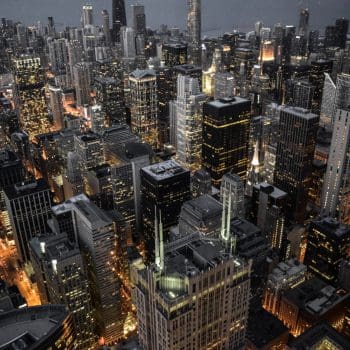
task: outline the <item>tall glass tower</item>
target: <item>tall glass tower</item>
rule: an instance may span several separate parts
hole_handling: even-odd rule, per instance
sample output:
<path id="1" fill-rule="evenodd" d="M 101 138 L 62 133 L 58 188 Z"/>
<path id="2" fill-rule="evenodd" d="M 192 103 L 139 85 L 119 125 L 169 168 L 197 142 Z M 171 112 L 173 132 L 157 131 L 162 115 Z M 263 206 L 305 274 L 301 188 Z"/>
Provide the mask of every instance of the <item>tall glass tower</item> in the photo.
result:
<path id="1" fill-rule="evenodd" d="M 127 25 L 125 6 L 125 1 L 123 0 L 112 0 L 112 20 L 113 40 L 119 42 L 120 40 L 120 28 Z"/>
<path id="2" fill-rule="evenodd" d="M 188 62 L 192 64 L 197 66 L 201 66 L 201 0 L 188 0 L 188 12 L 187 25 L 189 41 L 188 52 Z"/>

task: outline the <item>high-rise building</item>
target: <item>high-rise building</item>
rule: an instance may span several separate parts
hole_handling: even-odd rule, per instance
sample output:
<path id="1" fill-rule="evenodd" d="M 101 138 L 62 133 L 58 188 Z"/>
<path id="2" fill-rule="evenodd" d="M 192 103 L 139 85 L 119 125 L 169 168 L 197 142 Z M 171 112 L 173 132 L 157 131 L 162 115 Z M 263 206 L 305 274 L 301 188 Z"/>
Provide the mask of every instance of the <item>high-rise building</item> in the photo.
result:
<path id="1" fill-rule="evenodd" d="M 260 228 L 267 238 L 270 244 L 271 248 L 275 249 L 279 252 L 282 248 L 283 241 L 286 237 L 285 226 L 285 212 L 287 195 L 288 194 L 267 183 L 261 183 L 253 186 L 252 207 L 252 215 L 254 223 Z"/>
<path id="2" fill-rule="evenodd" d="M 161 346 L 163 350 L 173 349 L 177 347 L 185 349 L 189 348 L 199 350 L 210 349 L 214 347 L 221 349 L 243 349 L 245 345 L 245 335 L 248 313 L 250 270 L 250 265 L 232 255 L 229 251 L 225 252 L 224 244 L 217 240 L 204 240 L 198 235 L 193 235 L 184 240 L 178 240 L 164 247 L 162 227 L 160 223 L 159 234 L 159 250 L 156 254 L 156 263 L 135 272 L 134 302 L 136 306 L 139 329 L 139 341 L 143 349 L 151 350 Z M 158 313 L 161 307 L 162 313 Z M 177 310 L 175 315 L 173 310 Z"/>
<path id="3" fill-rule="evenodd" d="M 350 226 L 342 225 L 335 220 L 328 217 L 329 218 L 321 218 L 311 221 L 307 238 L 307 247 L 304 262 L 307 266 L 309 271 L 314 275 L 329 284 L 335 284 L 338 278 L 339 270 L 341 261 L 347 257 L 350 244 Z"/>
<path id="4" fill-rule="evenodd" d="M 203 168 L 196 171 L 192 174 L 191 181 L 191 186 L 192 198 L 196 198 L 205 194 L 211 194 L 212 191 L 211 178 L 210 174 L 204 169 Z"/>
<path id="5" fill-rule="evenodd" d="M 122 48 L 123 56 L 124 58 L 133 59 L 136 57 L 135 33 L 135 30 L 131 27 L 122 27 L 120 31 L 121 35 L 120 33 Z"/>
<path id="6" fill-rule="evenodd" d="M 300 12 L 299 24 L 298 31 L 298 35 L 303 36 L 308 36 L 309 26 L 309 10 L 307 9 L 302 9 Z"/>
<path id="7" fill-rule="evenodd" d="M 38 180 L 30 180 L 12 185 L 4 188 L 6 206 L 8 211 L 16 245 L 20 261 L 27 262 L 30 260 L 28 245 L 29 242 L 33 237 L 42 235 L 46 233 L 48 229 L 47 222 L 51 215 L 51 195 L 50 190 L 47 184 L 42 178 Z"/>
<path id="8" fill-rule="evenodd" d="M 119 42 L 120 40 L 120 31 L 121 27 L 126 26 L 127 24 L 125 6 L 125 0 L 112 0 L 112 25 L 113 37 L 113 41 Z"/>
<path id="9" fill-rule="evenodd" d="M 90 70 L 87 62 L 80 62 L 75 64 L 73 68 L 73 80 L 76 93 L 76 97 L 77 105 L 80 106 L 88 105 L 90 101 L 90 83 L 91 85 L 90 76 Z"/>
<path id="10" fill-rule="evenodd" d="M 57 87 L 51 86 L 49 86 L 50 98 L 50 105 L 53 118 L 54 126 L 55 130 L 59 130 L 63 128 L 63 121 L 64 111 L 62 99 L 62 93 L 63 93 L 62 89 Z"/>
<path id="11" fill-rule="evenodd" d="M 324 214 L 334 217 L 339 217 L 342 222 L 350 223 L 349 217 L 350 211 L 349 199 L 350 197 L 350 158 L 349 154 L 350 148 L 350 109 L 337 109 L 337 113 L 335 114 L 333 132 L 326 172 L 324 178 L 321 201 L 322 210 Z"/>
<path id="12" fill-rule="evenodd" d="M 314 96 L 314 90 L 315 90 L 314 86 L 307 81 L 301 80 L 294 80 L 290 79 L 286 84 L 286 90 L 285 103 L 293 106 L 302 108 L 307 109 L 312 109 L 312 103 Z"/>
<path id="13" fill-rule="evenodd" d="M 132 5 L 132 15 L 133 23 L 132 21 L 134 31 L 136 35 L 145 35 L 146 33 L 146 20 L 145 9 L 143 5 L 137 5 L 139 4 L 135 5 Z"/>
<path id="14" fill-rule="evenodd" d="M 102 109 L 106 115 L 107 122 L 109 126 L 121 124 L 125 123 L 125 114 L 124 95 L 123 84 L 118 78 L 104 77 L 97 77 L 94 81 L 94 91 L 96 95 L 96 100 L 97 104 L 101 105 Z"/>
<path id="15" fill-rule="evenodd" d="M 322 95 L 322 100 L 320 114 L 320 125 L 325 127 L 327 130 L 331 130 L 334 118 L 333 116 L 334 112 L 334 107 L 336 91 L 336 86 L 334 82 L 329 73 L 325 73 L 325 77 Z"/>
<path id="16" fill-rule="evenodd" d="M 178 88 L 176 104 L 176 120 L 177 140 L 176 144 L 177 148 L 177 160 L 184 166 L 192 171 L 199 170 L 201 167 L 201 161 L 202 139 L 203 130 L 202 121 L 203 105 L 207 98 L 204 94 L 200 92 L 199 80 L 178 74 Z"/>
<path id="17" fill-rule="evenodd" d="M 84 251 L 85 262 L 87 265 L 89 283 L 93 291 L 92 296 L 92 304 L 95 310 L 95 319 L 97 324 L 96 333 L 107 344 L 114 343 L 123 337 L 123 330 L 124 316 L 122 310 L 122 301 L 120 293 L 120 283 L 115 272 L 116 262 L 116 233 L 113 220 L 108 216 L 106 212 L 99 208 L 84 195 L 74 197 L 55 208 L 56 214 L 71 212 L 73 214 L 74 230 L 78 239 L 80 250 Z"/>
<path id="18" fill-rule="evenodd" d="M 42 306 L 37 306 L 15 310 L 8 312 L 0 313 L 0 347 L 14 349 L 19 347 L 37 349 L 62 349 L 71 350 L 76 349 L 74 326 L 72 320 L 72 315 L 69 313 L 64 305 L 46 305 Z"/>
<path id="19" fill-rule="evenodd" d="M 223 175 L 231 171 L 241 177 L 241 179 L 245 180 L 248 167 L 248 146 L 250 119 L 251 102 L 240 97 L 232 97 L 205 103 L 203 109 L 203 135 L 202 158 L 202 164 L 208 171 L 211 174 L 213 186 L 219 187 Z"/>
<path id="20" fill-rule="evenodd" d="M 84 5 L 82 11 L 82 23 L 83 27 L 90 25 L 93 25 L 93 7 L 90 5 Z"/>
<path id="21" fill-rule="evenodd" d="M 45 97 L 45 90 L 44 71 L 41 65 L 39 57 L 34 57 L 24 56 L 14 60 L 15 99 L 19 114 L 19 118 L 21 126 L 28 134 L 31 141 L 37 135 L 47 133 L 50 128 L 50 124 L 48 116 L 47 107 Z"/>
<path id="22" fill-rule="evenodd" d="M 60 39 L 55 39 L 51 41 L 50 40 L 48 44 L 49 54 L 49 59 L 51 66 L 51 70 L 57 74 L 66 72 L 66 70 L 68 62 L 68 52 L 67 43 L 68 43 L 67 39 L 62 38 Z"/>
<path id="23" fill-rule="evenodd" d="M 188 36 L 188 62 L 197 66 L 201 66 L 202 55 L 201 34 L 201 0 L 188 0 L 187 26 Z"/>
<path id="24" fill-rule="evenodd" d="M 164 162 L 149 166 L 141 169 L 141 190 L 142 196 L 141 200 L 142 208 L 144 240 L 145 240 L 148 260 L 153 256 L 154 246 L 155 218 L 155 210 L 160 211 L 161 213 L 164 230 L 165 240 L 170 227 L 177 225 L 178 219 L 183 203 L 190 199 L 190 172 L 182 167 L 172 159 Z"/>
<path id="25" fill-rule="evenodd" d="M 91 107 L 91 129 L 93 133 L 99 134 L 101 135 L 106 128 L 106 114 L 105 114 L 101 105 L 95 105 Z"/>
<path id="26" fill-rule="evenodd" d="M 245 190 L 244 183 L 239 176 L 231 171 L 231 172 L 224 175 L 222 179 L 220 190 L 220 195 L 222 204 L 225 200 L 225 204 L 227 207 L 230 200 L 231 212 L 231 217 L 234 218 L 234 217 L 243 218 L 245 217 L 245 194 L 244 196 Z"/>
<path id="27" fill-rule="evenodd" d="M 109 25 L 110 21 L 109 14 L 107 10 L 103 10 L 101 14 L 102 14 L 103 20 L 103 32 L 105 37 L 105 41 L 106 45 L 109 45 L 111 41 L 111 37 L 110 24 Z"/>
<path id="28" fill-rule="evenodd" d="M 169 43 L 167 44 L 163 44 L 162 49 L 162 59 L 164 62 L 165 66 L 172 67 L 179 65 L 183 65 L 187 63 L 187 46 L 186 44 L 176 43 Z"/>
<path id="29" fill-rule="evenodd" d="M 88 286 L 87 271 L 83 261 L 83 258 L 77 246 L 70 242 L 65 234 L 36 237 L 30 241 L 30 248 L 31 260 L 42 302 L 53 304 L 64 304 L 72 314 L 76 337 L 75 341 L 78 349 L 92 349 L 96 341 L 93 330 L 94 325 L 92 304 L 90 292 Z"/>
<path id="30" fill-rule="evenodd" d="M 158 144 L 158 128 L 157 124 L 158 120 L 158 109 L 157 92 L 156 75 L 153 70 L 136 70 L 131 73 L 129 77 L 130 87 L 131 119 L 131 128 L 133 132 L 141 137 L 141 139 L 151 145 L 152 147 L 156 148 Z"/>
<path id="31" fill-rule="evenodd" d="M 287 214 L 289 219 L 293 219 L 297 221 L 303 221 L 305 214 L 307 192 L 311 178 L 317 131 L 319 124 L 319 116 L 315 114 L 311 113 L 307 110 L 295 107 L 286 107 L 280 110 L 279 137 L 277 148 L 276 161 L 274 179 L 274 185 L 289 195 L 287 203 Z"/>
<path id="32" fill-rule="evenodd" d="M 335 23 L 335 32 L 336 46 L 337 46 L 342 49 L 345 49 L 346 47 L 347 37 L 349 25 L 349 20 L 348 20 L 344 18 L 339 18 L 341 19 L 337 19 Z"/>
<path id="33" fill-rule="evenodd" d="M 179 219 L 179 232 L 183 235 L 188 235 L 197 232 L 201 232 L 204 236 L 219 237 L 221 232 L 222 214 L 222 205 L 218 201 L 208 194 L 206 194 L 185 202 L 182 207 Z"/>

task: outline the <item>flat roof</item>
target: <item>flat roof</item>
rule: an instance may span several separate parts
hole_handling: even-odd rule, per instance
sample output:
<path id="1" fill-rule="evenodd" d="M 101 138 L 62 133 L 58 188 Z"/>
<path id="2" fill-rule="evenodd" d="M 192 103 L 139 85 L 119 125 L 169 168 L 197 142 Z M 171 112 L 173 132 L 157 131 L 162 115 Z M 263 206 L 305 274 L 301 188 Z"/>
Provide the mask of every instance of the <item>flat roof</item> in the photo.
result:
<path id="1" fill-rule="evenodd" d="M 187 201 L 183 204 L 182 210 L 186 209 L 187 210 L 192 212 L 196 214 L 200 219 L 205 220 L 212 217 L 221 216 L 222 212 L 222 204 L 215 199 L 211 195 L 205 194 L 194 199 Z"/>
<path id="2" fill-rule="evenodd" d="M 281 109 L 281 112 L 292 114 L 300 117 L 304 119 L 309 120 L 316 118 L 319 118 L 319 116 L 313 113 L 306 109 L 299 107 L 290 106 L 286 106 Z"/>
<path id="3" fill-rule="evenodd" d="M 238 96 L 233 96 L 235 97 L 230 97 L 219 99 L 212 101 L 207 102 L 207 105 L 217 108 L 221 108 L 225 107 L 238 105 L 242 103 L 246 103 L 251 101 L 248 100 Z"/>
<path id="4" fill-rule="evenodd" d="M 0 313 L 0 349 L 12 348 L 16 349 L 16 343 L 19 342 L 22 344 L 22 348 L 28 348 L 36 343 L 41 341 L 43 338 L 50 337 L 51 332 L 58 328 L 68 315 L 65 305 L 45 305 L 20 309 L 2 313 Z"/>
<path id="5" fill-rule="evenodd" d="M 43 191 L 49 191 L 49 187 L 47 183 L 44 179 L 40 179 L 36 180 L 29 180 L 17 183 L 17 184 L 12 185 L 8 186 L 3 189 L 8 199 L 11 200 L 34 193 L 40 192 Z"/>

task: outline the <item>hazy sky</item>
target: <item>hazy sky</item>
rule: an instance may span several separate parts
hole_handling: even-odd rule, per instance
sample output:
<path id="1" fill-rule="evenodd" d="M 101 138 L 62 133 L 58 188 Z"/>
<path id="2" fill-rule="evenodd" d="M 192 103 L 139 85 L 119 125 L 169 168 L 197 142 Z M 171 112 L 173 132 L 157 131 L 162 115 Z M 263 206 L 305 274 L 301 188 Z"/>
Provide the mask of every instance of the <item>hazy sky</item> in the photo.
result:
<path id="1" fill-rule="evenodd" d="M 310 26 L 316 28 L 322 28 L 334 22 L 336 18 L 344 16 L 350 17 L 350 0 L 230 0 L 202 0 L 203 16 L 203 31 L 225 31 L 230 30 L 234 27 L 246 31 L 250 29 L 257 20 L 262 20 L 267 26 L 279 22 L 286 24 L 298 24 L 298 13 L 301 6 L 308 6 L 310 10 Z M 27 24 L 32 24 L 39 20 L 46 24 L 48 15 L 54 16 L 55 22 L 67 25 L 78 25 L 80 18 L 81 8 L 84 3 L 91 3 L 94 7 L 95 23 L 100 24 L 101 10 L 105 8 L 111 13 L 111 0 L 0 0 L 0 17 L 6 17 L 21 21 Z M 160 24 L 165 23 L 171 26 L 185 27 L 186 14 L 186 0 L 138 0 L 146 7 L 147 25 L 153 28 L 158 28 Z M 132 0 L 126 0 L 128 11 L 130 4 L 138 2 Z"/>

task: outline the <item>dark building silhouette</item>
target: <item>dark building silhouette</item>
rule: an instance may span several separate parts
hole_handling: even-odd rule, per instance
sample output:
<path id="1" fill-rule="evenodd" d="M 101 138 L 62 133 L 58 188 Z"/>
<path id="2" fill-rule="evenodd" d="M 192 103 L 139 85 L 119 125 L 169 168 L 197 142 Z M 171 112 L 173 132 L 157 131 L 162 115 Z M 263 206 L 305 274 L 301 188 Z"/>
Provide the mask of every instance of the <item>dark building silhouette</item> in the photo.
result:
<path id="1" fill-rule="evenodd" d="M 112 0 L 112 22 L 113 40 L 119 42 L 120 40 L 120 28 L 127 25 L 125 6 L 125 0 Z"/>

